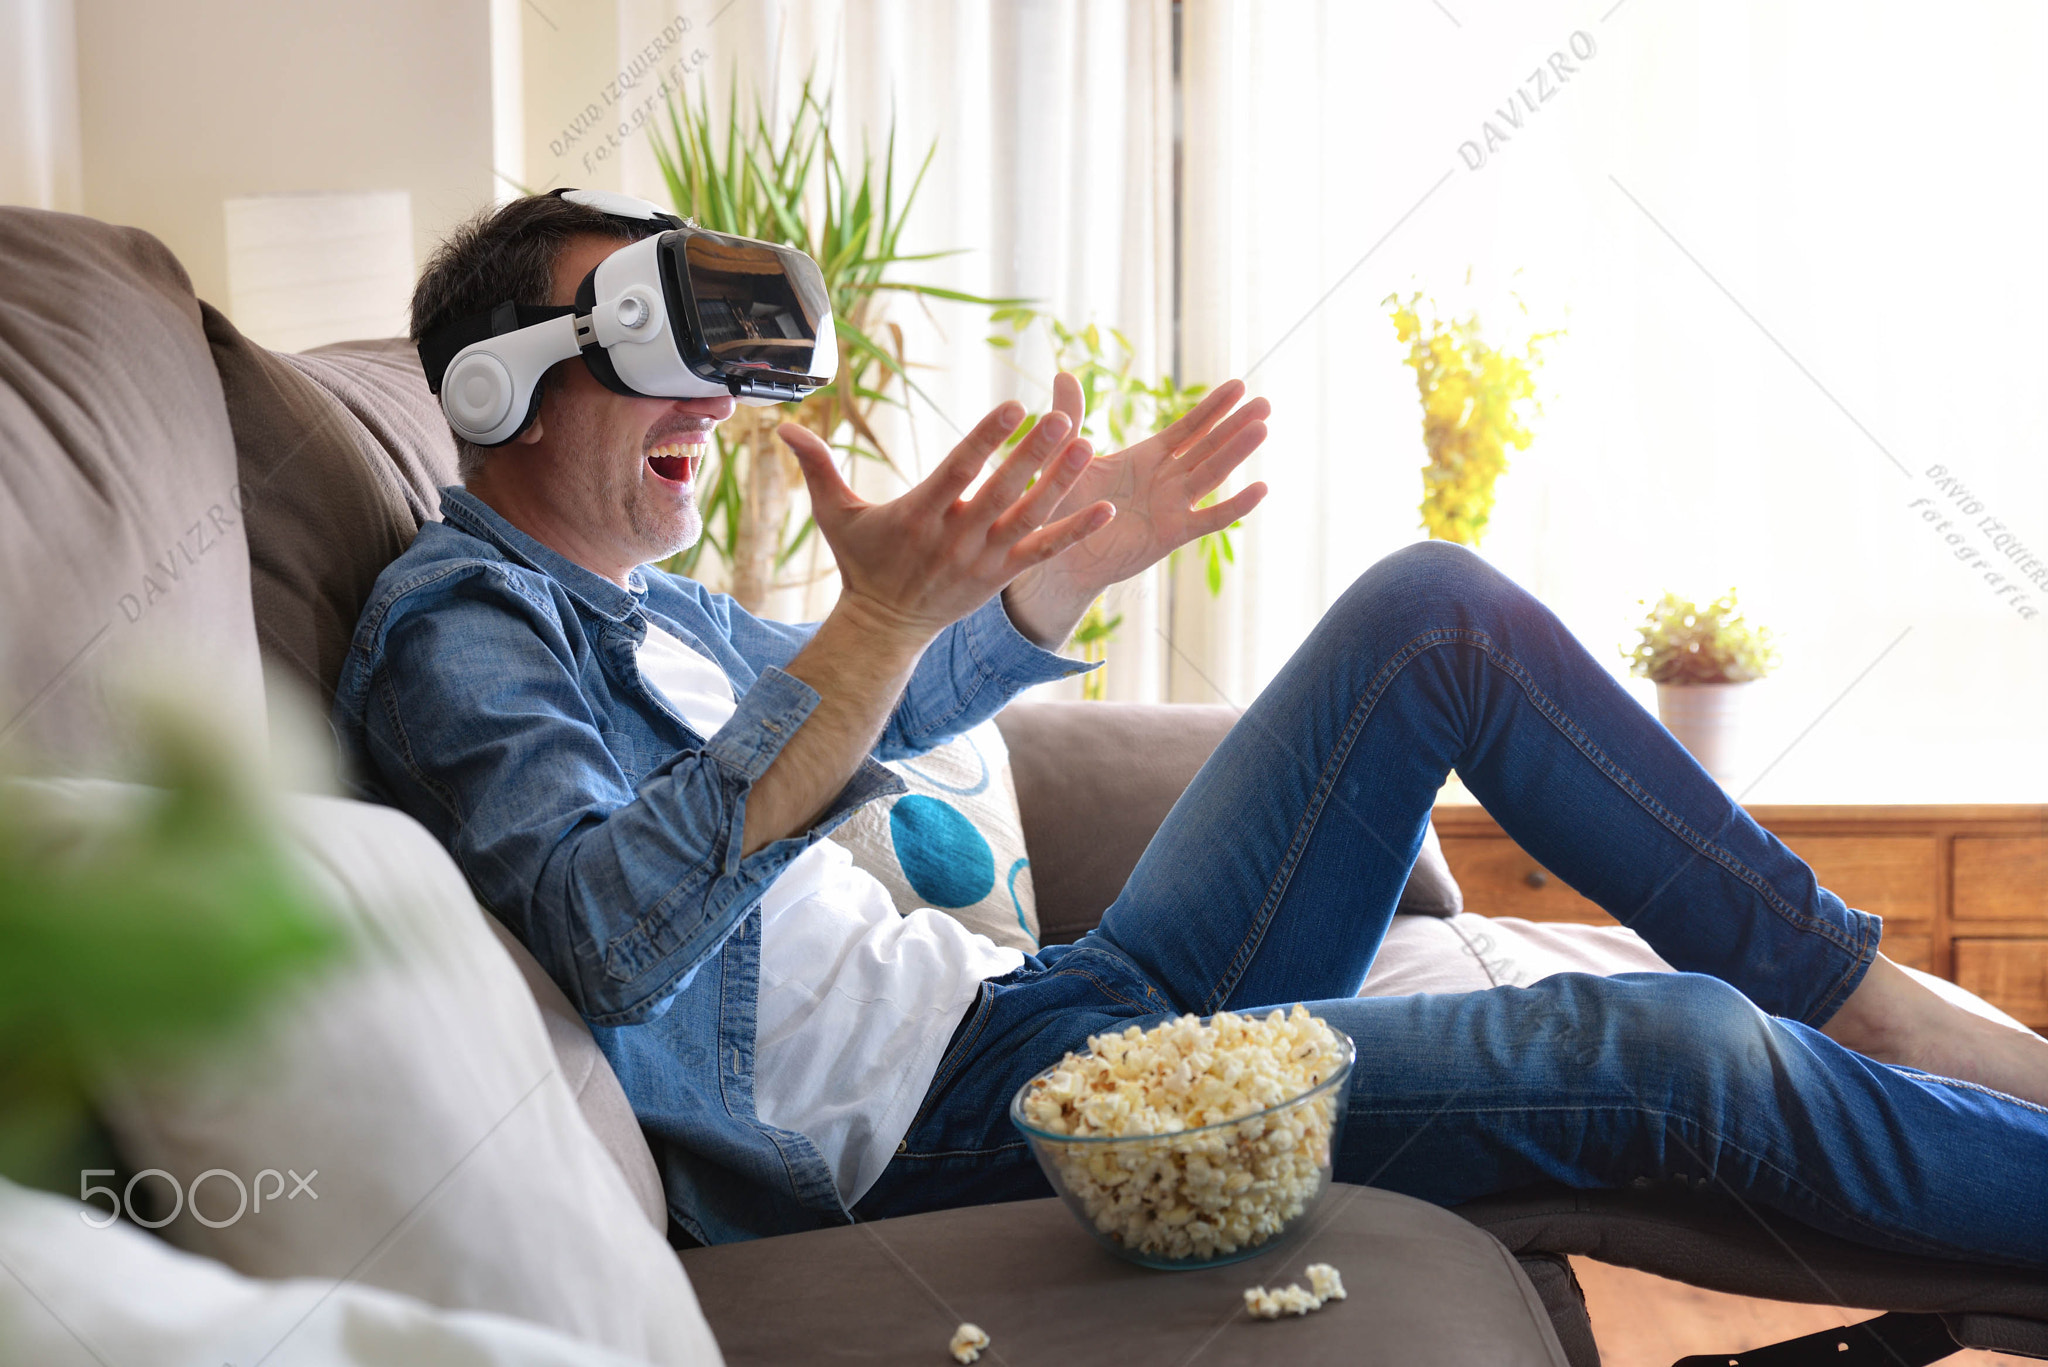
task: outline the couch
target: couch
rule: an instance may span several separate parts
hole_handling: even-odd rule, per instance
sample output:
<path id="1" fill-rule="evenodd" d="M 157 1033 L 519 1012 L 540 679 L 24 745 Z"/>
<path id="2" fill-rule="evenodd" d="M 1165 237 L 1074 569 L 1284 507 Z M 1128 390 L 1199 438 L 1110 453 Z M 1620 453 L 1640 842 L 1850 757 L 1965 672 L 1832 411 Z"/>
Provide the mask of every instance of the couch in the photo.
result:
<path id="1" fill-rule="evenodd" d="M 285 803 L 309 855 L 378 944 L 416 944 L 417 958 L 279 1028 L 309 1066 L 350 1065 L 336 1081 L 275 1087 L 298 1114 L 266 1113 L 261 1088 L 193 1101 L 192 1083 L 110 1099 L 115 1140 L 193 1158 L 241 1132 L 221 1119 L 257 1116 L 310 1146 L 343 1131 L 364 1152 L 473 1082 L 515 1120 L 444 1150 L 446 1180 L 355 1184 L 367 1249 L 355 1264 L 317 1250 L 317 1226 L 245 1236 L 172 1222 L 165 1235 L 256 1278 L 328 1277 L 374 1285 L 446 1310 L 516 1315 L 639 1360 L 768 1362 L 810 1355 L 930 1361 L 962 1318 L 991 1329 L 1002 1361 L 1204 1360 L 1598 1362 L 1567 1254 L 1585 1254 L 1726 1290 L 1927 1315 L 1958 1341 L 2048 1356 L 2048 1288 L 2006 1271 L 1876 1255 L 1782 1223 L 1767 1235 L 1703 1191 L 1530 1189 L 1451 1212 L 1372 1188 L 1340 1188 L 1320 1211 L 1309 1254 L 1345 1269 L 1352 1298 L 1302 1322 L 1255 1326 L 1233 1309 L 1242 1285 L 1298 1277 L 1301 1259 L 1286 1249 L 1243 1267 L 1163 1278 L 1101 1256 L 1050 1200 L 936 1214 L 674 1254 L 655 1165 L 616 1081 L 580 1019 L 524 950 L 467 897 L 458 872 L 406 819 L 328 796 Z M 382 340 L 281 357 L 252 344 L 192 292 L 174 258 L 145 234 L 64 215 L 0 208 L 0 433 L 12 456 L 0 527 L 7 570 L 0 740 L 38 771 L 76 783 L 132 774 L 138 746 L 121 680 L 143 673 L 199 673 L 234 746 L 254 757 L 307 748 L 286 718 L 321 707 L 373 577 L 435 513 L 435 487 L 454 480 L 454 450 L 406 344 Z M 1234 715 L 1228 709 L 1023 702 L 1002 713 L 1048 942 L 1084 933 Z M 402 1045 L 372 1038 L 388 1016 L 464 1060 L 416 1083 Z M 1417 871 L 1397 924 L 1460 912 L 1441 862 Z M 493 1003 L 488 1030 L 450 998 L 475 986 Z M 539 1077 L 523 1094 L 508 1060 L 517 1056 Z M 381 1240 L 374 1212 L 399 1215 Z"/>

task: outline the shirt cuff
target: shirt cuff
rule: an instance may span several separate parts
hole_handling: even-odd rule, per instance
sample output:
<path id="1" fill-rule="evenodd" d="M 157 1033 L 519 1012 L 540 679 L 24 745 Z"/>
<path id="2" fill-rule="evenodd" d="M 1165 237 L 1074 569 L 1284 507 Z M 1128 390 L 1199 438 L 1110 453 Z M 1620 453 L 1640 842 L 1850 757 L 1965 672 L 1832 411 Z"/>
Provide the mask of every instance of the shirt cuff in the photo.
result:
<path id="1" fill-rule="evenodd" d="M 789 740 L 822 700 L 814 688 L 774 666 L 768 666 L 738 701 L 734 714 L 706 744 L 706 753 L 745 780 L 748 787 L 760 779 Z M 736 874 L 743 863 L 756 873 L 772 875 L 810 844 L 830 834 L 859 807 L 878 797 L 909 791 L 899 776 L 869 755 L 823 813 L 808 829 L 772 842 L 743 860 L 740 854 L 740 833 L 744 825 L 743 806 L 736 806 L 725 873 Z"/>
<path id="2" fill-rule="evenodd" d="M 734 713 L 706 744 L 706 754 L 750 781 L 758 780 L 779 754 L 784 745 L 823 700 L 813 687 L 773 666 L 768 666 L 738 699 Z"/>
<path id="3" fill-rule="evenodd" d="M 1103 666 L 1107 661 L 1079 661 L 1042 648 L 1023 635 L 1009 616 L 1000 591 L 965 620 L 967 646 L 974 659 L 989 676 L 1011 686 L 1013 693 L 1034 685 L 1090 672 Z"/>

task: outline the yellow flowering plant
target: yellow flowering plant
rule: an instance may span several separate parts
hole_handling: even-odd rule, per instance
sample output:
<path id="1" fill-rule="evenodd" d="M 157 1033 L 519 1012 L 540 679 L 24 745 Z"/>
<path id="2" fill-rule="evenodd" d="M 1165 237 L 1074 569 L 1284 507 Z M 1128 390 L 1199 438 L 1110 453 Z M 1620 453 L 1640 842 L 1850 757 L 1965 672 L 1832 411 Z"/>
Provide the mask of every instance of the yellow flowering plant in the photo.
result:
<path id="1" fill-rule="evenodd" d="M 1541 366 L 1541 343 L 1563 334 L 1559 331 L 1532 333 L 1520 355 L 1494 347 L 1483 339 L 1476 311 L 1450 320 L 1439 316 L 1435 303 L 1417 291 L 1405 300 L 1394 294 L 1385 299 L 1398 339 L 1408 347 L 1407 364 L 1414 370 L 1423 410 L 1423 432 L 1429 459 L 1423 470 L 1424 495 L 1420 508 L 1422 526 L 1431 537 L 1476 547 L 1482 540 L 1493 510 L 1496 482 L 1508 467 L 1508 449 L 1525 450 L 1534 436 L 1525 420 L 1527 412 L 1541 413 L 1533 374 Z"/>

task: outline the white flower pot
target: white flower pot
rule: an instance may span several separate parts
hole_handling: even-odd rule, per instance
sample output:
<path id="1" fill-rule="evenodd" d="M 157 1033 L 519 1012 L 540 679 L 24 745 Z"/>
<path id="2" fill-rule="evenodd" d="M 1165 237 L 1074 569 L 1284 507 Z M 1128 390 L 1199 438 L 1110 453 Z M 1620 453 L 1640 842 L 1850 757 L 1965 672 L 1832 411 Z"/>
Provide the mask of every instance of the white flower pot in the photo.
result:
<path id="1" fill-rule="evenodd" d="M 1743 698 L 1755 681 L 1735 683 L 1661 683 L 1657 685 L 1659 719 L 1715 780 L 1726 783 L 1735 777 L 1739 764 L 1739 722 Z"/>

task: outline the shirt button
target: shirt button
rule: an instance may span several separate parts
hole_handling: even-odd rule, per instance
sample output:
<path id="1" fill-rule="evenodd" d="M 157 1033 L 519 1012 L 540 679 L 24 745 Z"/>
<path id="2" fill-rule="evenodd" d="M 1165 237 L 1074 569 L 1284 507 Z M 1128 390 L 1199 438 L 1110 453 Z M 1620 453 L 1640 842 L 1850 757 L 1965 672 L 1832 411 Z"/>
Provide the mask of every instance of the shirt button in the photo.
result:
<path id="1" fill-rule="evenodd" d="M 907 1140 L 901 1140 L 898 1145 L 896 1151 L 899 1155 L 907 1152 Z"/>

